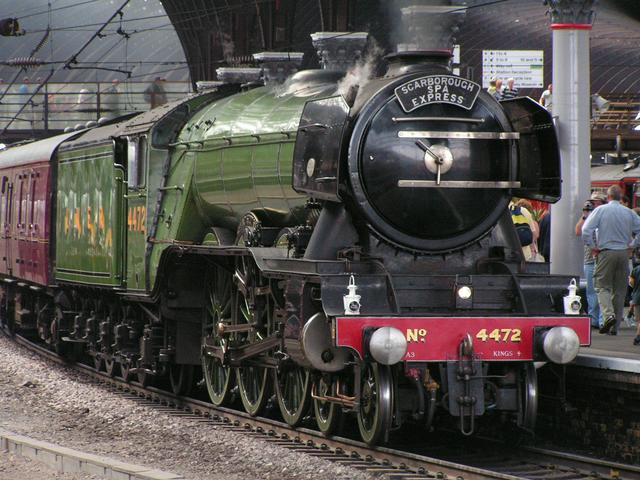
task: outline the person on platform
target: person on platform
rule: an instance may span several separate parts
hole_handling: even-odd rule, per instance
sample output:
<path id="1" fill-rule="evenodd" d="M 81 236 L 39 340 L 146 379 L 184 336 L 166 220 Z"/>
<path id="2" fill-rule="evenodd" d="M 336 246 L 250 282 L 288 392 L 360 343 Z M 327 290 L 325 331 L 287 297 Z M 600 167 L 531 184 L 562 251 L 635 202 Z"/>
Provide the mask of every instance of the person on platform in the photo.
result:
<path id="1" fill-rule="evenodd" d="M 550 262 L 550 240 L 551 218 L 551 213 L 549 209 L 543 213 L 539 223 L 539 230 L 538 249 L 540 253 L 543 257 L 546 263 Z"/>
<path id="2" fill-rule="evenodd" d="M 629 278 L 629 284 L 632 288 L 631 301 L 633 305 L 640 305 L 640 265 L 637 265 L 632 271 Z M 633 345 L 640 345 L 640 308 L 634 308 L 633 311 L 636 323 L 636 335 L 633 341 Z"/>
<path id="3" fill-rule="evenodd" d="M 539 103 L 543 106 L 550 112 L 552 112 L 552 108 L 553 104 L 552 99 L 553 98 L 552 91 L 552 84 L 549 84 L 547 90 L 545 90 L 542 94 L 540 98 Z"/>
<path id="4" fill-rule="evenodd" d="M 539 226 L 538 222 L 534 219 L 534 210 L 533 206 L 529 200 L 525 199 L 519 199 L 515 204 L 522 209 L 522 214 L 527 217 L 528 223 L 529 223 L 533 233 L 533 241 L 530 246 L 530 257 L 526 260 L 531 261 L 538 261 L 538 243 L 540 232 Z"/>
<path id="5" fill-rule="evenodd" d="M 496 92 L 495 96 L 496 100 L 500 101 L 502 97 L 502 93 L 504 89 L 503 82 L 503 80 L 497 77 L 496 82 Z"/>
<path id="6" fill-rule="evenodd" d="M 110 87 L 103 91 L 101 98 L 101 109 L 104 116 L 108 118 L 114 118 L 120 116 L 120 98 L 121 94 L 119 90 L 119 79 L 113 79 Z"/>
<path id="7" fill-rule="evenodd" d="M 496 80 L 497 79 L 493 78 L 489 81 L 489 86 L 487 89 L 487 93 L 488 93 L 493 96 L 495 96 L 496 90 Z"/>
<path id="8" fill-rule="evenodd" d="M 515 98 L 519 96 L 519 91 L 515 86 L 515 79 L 510 77 L 507 81 L 507 85 L 502 92 L 501 100 L 505 100 Z"/>
<path id="9" fill-rule="evenodd" d="M 523 254 L 525 261 L 533 261 L 535 256 L 535 229 L 533 217 L 526 207 L 520 206 L 519 199 L 513 198 L 509 205 L 509 210 L 520 241 Z"/>
<path id="10" fill-rule="evenodd" d="M 95 107 L 95 95 L 88 88 L 83 88 L 79 91 L 74 110 L 77 112 L 74 116 L 75 120 L 84 123 L 94 119 L 96 110 Z"/>
<path id="11" fill-rule="evenodd" d="M 604 320 L 604 324 L 599 331 L 603 334 L 610 333 L 617 334 L 618 326 L 623 316 L 624 304 L 629 274 L 628 250 L 635 237 L 640 231 L 640 218 L 635 212 L 621 205 L 622 191 L 618 185 L 611 185 L 607 191 L 609 202 L 596 208 L 587 218 L 582 227 L 582 240 L 591 247 L 596 260 L 596 264 L 594 272 L 594 283 L 600 307 Z"/>
<path id="12" fill-rule="evenodd" d="M 490 80 L 489 84 L 489 88 L 488 86 L 487 92 L 491 95 L 498 101 L 501 99 L 502 80 L 501 80 L 494 77 Z M 499 81 L 499 85 L 498 87 L 498 83 Z"/>
<path id="13" fill-rule="evenodd" d="M 25 103 L 29 101 L 30 87 L 31 86 L 29 77 L 25 77 L 23 78 L 23 82 L 18 88 L 18 94 L 20 95 L 19 99 L 20 103 Z"/>
<path id="14" fill-rule="evenodd" d="M 22 112 L 21 116 L 23 120 L 22 121 L 28 122 L 28 127 L 29 129 L 33 128 L 32 116 L 30 110 L 33 104 L 30 98 L 31 96 L 31 85 L 29 77 L 24 77 L 22 83 L 17 90 L 18 96 L 15 108 L 16 111 L 22 108 Z M 26 106 L 22 107 L 23 103 Z"/>
<path id="15" fill-rule="evenodd" d="M 634 295 L 635 283 L 638 283 L 638 276 L 634 276 L 634 271 L 640 264 L 640 248 L 638 247 L 633 249 L 630 260 L 631 260 L 631 274 L 629 284 L 629 290 L 628 294 L 629 300 L 629 308 L 624 321 L 631 327 L 638 325 L 635 319 L 636 311 L 640 314 L 640 304 L 636 309 L 636 297 L 640 298 L 640 292 L 637 296 Z M 636 214 L 640 216 L 640 208 L 637 207 L 632 209 Z M 636 279 L 632 283 L 632 276 Z M 640 290 L 640 283 L 638 287 Z"/>
<path id="16" fill-rule="evenodd" d="M 164 104 L 167 103 L 167 95 L 165 90 L 162 84 L 163 82 L 162 78 L 156 77 L 154 81 L 150 84 L 144 92 L 144 100 L 150 104 L 150 108 L 152 109 Z"/>
<path id="17" fill-rule="evenodd" d="M 593 254 L 592 248 L 588 245 L 584 243 L 584 249 L 583 270 L 586 282 L 586 292 L 588 311 L 592 328 L 601 328 L 603 325 L 602 315 L 600 309 L 597 295 L 595 290 L 593 277 L 596 259 Z M 591 199 L 587 200 L 583 205 L 582 214 L 575 227 L 576 236 L 581 237 L 584 223 L 593 210 L 604 203 L 597 199 L 592 195 Z"/>

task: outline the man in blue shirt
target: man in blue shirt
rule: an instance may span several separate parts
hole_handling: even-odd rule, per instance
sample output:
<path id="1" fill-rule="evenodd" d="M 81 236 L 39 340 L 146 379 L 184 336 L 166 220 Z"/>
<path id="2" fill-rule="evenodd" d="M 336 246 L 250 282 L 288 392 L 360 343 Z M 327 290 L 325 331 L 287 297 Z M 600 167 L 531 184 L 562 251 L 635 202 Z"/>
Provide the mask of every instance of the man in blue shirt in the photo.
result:
<path id="1" fill-rule="evenodd" d="M 594 276 L 595 287 L 603 317 L 605 322 L 599 333 L 609 333 L 616 334 L 619 323 L 622 319 L 629 272 L 628 262 L 629 250 L 634 237 L 640 232 L 640 216 L 620 203 L 622 196 L 621 188 L 617 185 L 612 185 L 607 192 L 609 203 L 597 207 L 587 218 L 582 228 L 582 238 L 586 245 L 590 246 L 593 250 L 596 261 Z"/>

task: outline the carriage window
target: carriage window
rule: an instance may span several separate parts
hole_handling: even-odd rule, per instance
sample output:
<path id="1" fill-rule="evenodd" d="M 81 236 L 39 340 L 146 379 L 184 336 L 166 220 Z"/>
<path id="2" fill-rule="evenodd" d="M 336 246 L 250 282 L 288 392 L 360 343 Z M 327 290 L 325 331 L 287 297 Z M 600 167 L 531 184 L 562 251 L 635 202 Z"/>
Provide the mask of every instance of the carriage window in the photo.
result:
<path id="1" fill-rule="evenodd" d="M 1 196 L 0 205 L 0 225 L 4 225 L 7 217 L 6 212 L 8 193 L 8 178 L 5 176 L 3 176 L 0 185 L 0 192 Z"/>
<path id="2" fill-rule="evenodd" d="M 9 182 L 7 177 L 3 177 L 3 184 L 5 188 L 3 195 L 4 195 L 4 222 L 3 226 L 6 228 L 10 226 L 12 214 L 11 210 L 13 206 L 12 195 L 13 197 L 13 184 Z M 8 180 L 5 182 L 4 180 Z"/>
<path id="3" fill-rule="evenodd" d="M 29 224 L 32 225 L 34 224 L 35 214 L 35 196 L 36 182 L 36 178 L 35 174 L 31 174 L 30 199 L 30 207 Z"/>
<path id="4" fill-rule="evenodd" d="M 21 175 L 19 175 L 20 185 L 19 189 L 18 206 L 18 210 L 17 227 L 21 227 L 23 220 L 23 213 L 26 201 L 24 194 L 24 180 Z"/>

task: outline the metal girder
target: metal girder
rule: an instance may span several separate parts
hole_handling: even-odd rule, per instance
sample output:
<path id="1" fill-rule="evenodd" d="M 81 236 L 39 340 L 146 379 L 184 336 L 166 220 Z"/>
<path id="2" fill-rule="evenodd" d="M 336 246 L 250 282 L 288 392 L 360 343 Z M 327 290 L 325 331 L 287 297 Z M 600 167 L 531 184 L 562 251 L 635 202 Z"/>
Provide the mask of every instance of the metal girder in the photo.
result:
<path id="1" fill-rule="evenodd" d="M 548 6 L 548 12 L 551 18 L 552 23 L 557 24 L 591 24 L 595 12 L 594 8 L 599 0 L 544 0 L 544 4 Z"/>

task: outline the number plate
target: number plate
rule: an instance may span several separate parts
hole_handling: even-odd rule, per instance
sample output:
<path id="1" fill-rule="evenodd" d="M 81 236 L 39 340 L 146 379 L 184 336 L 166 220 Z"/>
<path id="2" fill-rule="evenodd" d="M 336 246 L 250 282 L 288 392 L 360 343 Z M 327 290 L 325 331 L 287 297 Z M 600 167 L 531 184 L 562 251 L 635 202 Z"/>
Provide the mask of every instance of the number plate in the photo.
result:
<path id="1" fill-rule="evenodd" d="M 479 84 L 463 78 L 451 75 L 431 75 L 414 79 L 401 85 L 395 89 L 395 94 L 403 110 L 408 113 L 425 105 L 437 103 L 444 103 L 454 105 L 469 110 L 472 108 L 481 89 Z"/>
<path id="2" fill-rule="evenodd" d="M 363 356 L 362 330 L 369 327 L 393 326 L 404 333 L 408 343 L 406 361 L 414 362 L 454 360 L 458 358 L 458 348 L 463 338 L 469 334 L 473 340 L 474 351 L 478 359 L 489 361 L 532 361 L 534 354 L 534 339 L 535 329 L 541 327 L 567 326 L 575 330 L 579 337 L 581 345 L 586 346 L 590 345 L 590 323 L 588 317 L 570 317 L 340 317 L 336 318 L 336 345 L 351 347 Z"/>

